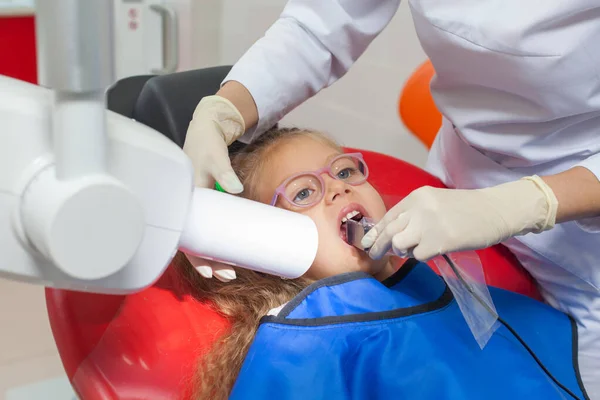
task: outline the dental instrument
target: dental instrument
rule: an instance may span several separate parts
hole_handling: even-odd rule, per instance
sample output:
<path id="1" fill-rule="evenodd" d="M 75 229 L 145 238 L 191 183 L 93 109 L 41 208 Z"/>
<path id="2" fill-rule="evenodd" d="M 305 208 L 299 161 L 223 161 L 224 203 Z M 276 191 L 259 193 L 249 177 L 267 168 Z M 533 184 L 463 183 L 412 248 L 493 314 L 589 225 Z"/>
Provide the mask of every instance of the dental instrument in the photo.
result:
<path id="1" fill-rule="evenodd" d="M 456 255 L 443 255 L 434 259 L 436 265 L 442 276 L 450 288 L 474 337 L 479 345 L 483 349 L 497 328 L 498 315 L 486 284 L 482 266 L 476 253 L 470 252 Z M 359 219 L 350 219 L 344 222 L 346 234 L 346 241 L 351 245 L 366 252 L 370 249 L 362 248 L 361 241 L 364 235 L 376 225 L 372 219 L 365 217 Z M 387 255 L 397 255 L 390 249 Z"/>

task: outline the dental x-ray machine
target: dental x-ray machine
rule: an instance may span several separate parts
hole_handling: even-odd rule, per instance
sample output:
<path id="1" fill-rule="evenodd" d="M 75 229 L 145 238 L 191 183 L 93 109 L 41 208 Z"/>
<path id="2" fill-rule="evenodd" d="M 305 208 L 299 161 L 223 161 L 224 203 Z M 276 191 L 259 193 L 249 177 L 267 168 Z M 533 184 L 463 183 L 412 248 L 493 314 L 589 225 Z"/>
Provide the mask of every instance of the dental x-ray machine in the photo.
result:
<path id="1" fill-rule="evenodd" d="M 112 0 L 37 0 L 36 5 L 36 24 L 39 81 L 43 88 L 0 75 L 0 277 L 60 288 L 108 293 L 127 293 L 143 289 L 157 280 L 166 268 L 178 249 L 196 255 L 286 277 L 299 277 L 309 268 L 316 254 L 318 240 L 315 224 L 307 217 L 212 190 L 194 188 L 192 163 L 179 147 L 151 128 L 106 110 L 105 91 L 113 82 Z"/>

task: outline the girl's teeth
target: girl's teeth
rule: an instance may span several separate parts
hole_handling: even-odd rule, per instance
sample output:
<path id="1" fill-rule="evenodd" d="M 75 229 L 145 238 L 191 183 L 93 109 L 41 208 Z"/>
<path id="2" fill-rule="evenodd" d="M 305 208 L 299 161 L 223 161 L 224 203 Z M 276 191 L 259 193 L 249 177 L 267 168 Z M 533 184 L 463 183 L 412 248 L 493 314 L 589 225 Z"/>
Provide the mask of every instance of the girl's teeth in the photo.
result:
<path id="1" fill-rule="evenodd" d="M 357 211 L 353 211 L 349 213 L 346 216 L 347 219 L 350 219 L 359 214 L 359 212 Z"/>
<path id="2" fill-rule="evenodd" d="M 344 217 L 342 218 L 341 222 L 344 223 L 348 221 L 350 219 L 359 214 L 359 212 L 357 211 L 353 211 L 349 213 Z"/>

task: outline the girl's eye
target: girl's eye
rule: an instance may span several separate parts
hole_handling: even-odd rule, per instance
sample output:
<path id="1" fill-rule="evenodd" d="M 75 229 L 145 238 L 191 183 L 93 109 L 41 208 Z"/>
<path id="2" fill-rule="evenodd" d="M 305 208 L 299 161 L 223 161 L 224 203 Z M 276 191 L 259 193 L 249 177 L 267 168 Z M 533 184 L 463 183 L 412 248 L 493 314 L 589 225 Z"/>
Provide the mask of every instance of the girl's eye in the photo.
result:
<path id="1" fill-rule="evenodd" d="M 356 174 L 357 170 L 354 168 L 346 168 L 342 170 L 337 174 L 338 179 L 342 180 L 346 180 L 350 178 Z"/>
<path id="2" fill-rule="evenodd" d="M 314 191 L 315 190 L 306 188 L 301 190 L 300 190 L 295 196 L 293 200 L 295 203 L 301 204 L 306 202 L 314 192 Z"/>

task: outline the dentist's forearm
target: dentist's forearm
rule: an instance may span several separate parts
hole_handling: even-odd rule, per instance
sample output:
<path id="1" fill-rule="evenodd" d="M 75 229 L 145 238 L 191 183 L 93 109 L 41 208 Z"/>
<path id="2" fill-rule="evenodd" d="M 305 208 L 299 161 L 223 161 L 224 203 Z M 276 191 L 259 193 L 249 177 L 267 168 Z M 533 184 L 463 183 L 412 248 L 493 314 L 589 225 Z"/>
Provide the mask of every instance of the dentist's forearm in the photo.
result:
<path id="1" fill-rule="evenodd" d="M 541 177 L 544 181 L 553 191 L 558 201 L 558 205 L 556 223 L 564 222 L 586 218 L 600 216 L 600 182 L 596 176 L 588 169 L 583 167 L 574 167 L 564 172 L 554 175 Z"/>
<path id="2" fill-rule="evenodd" d="M 249 129 L 258 123 L 258 111 L 254 99 L 251 94 L 244 85 L 236 81 L 227 81 L 216 94 L 221 96 L 232 102 L 241 114 L 244 120 L 246 129 Z"/>

